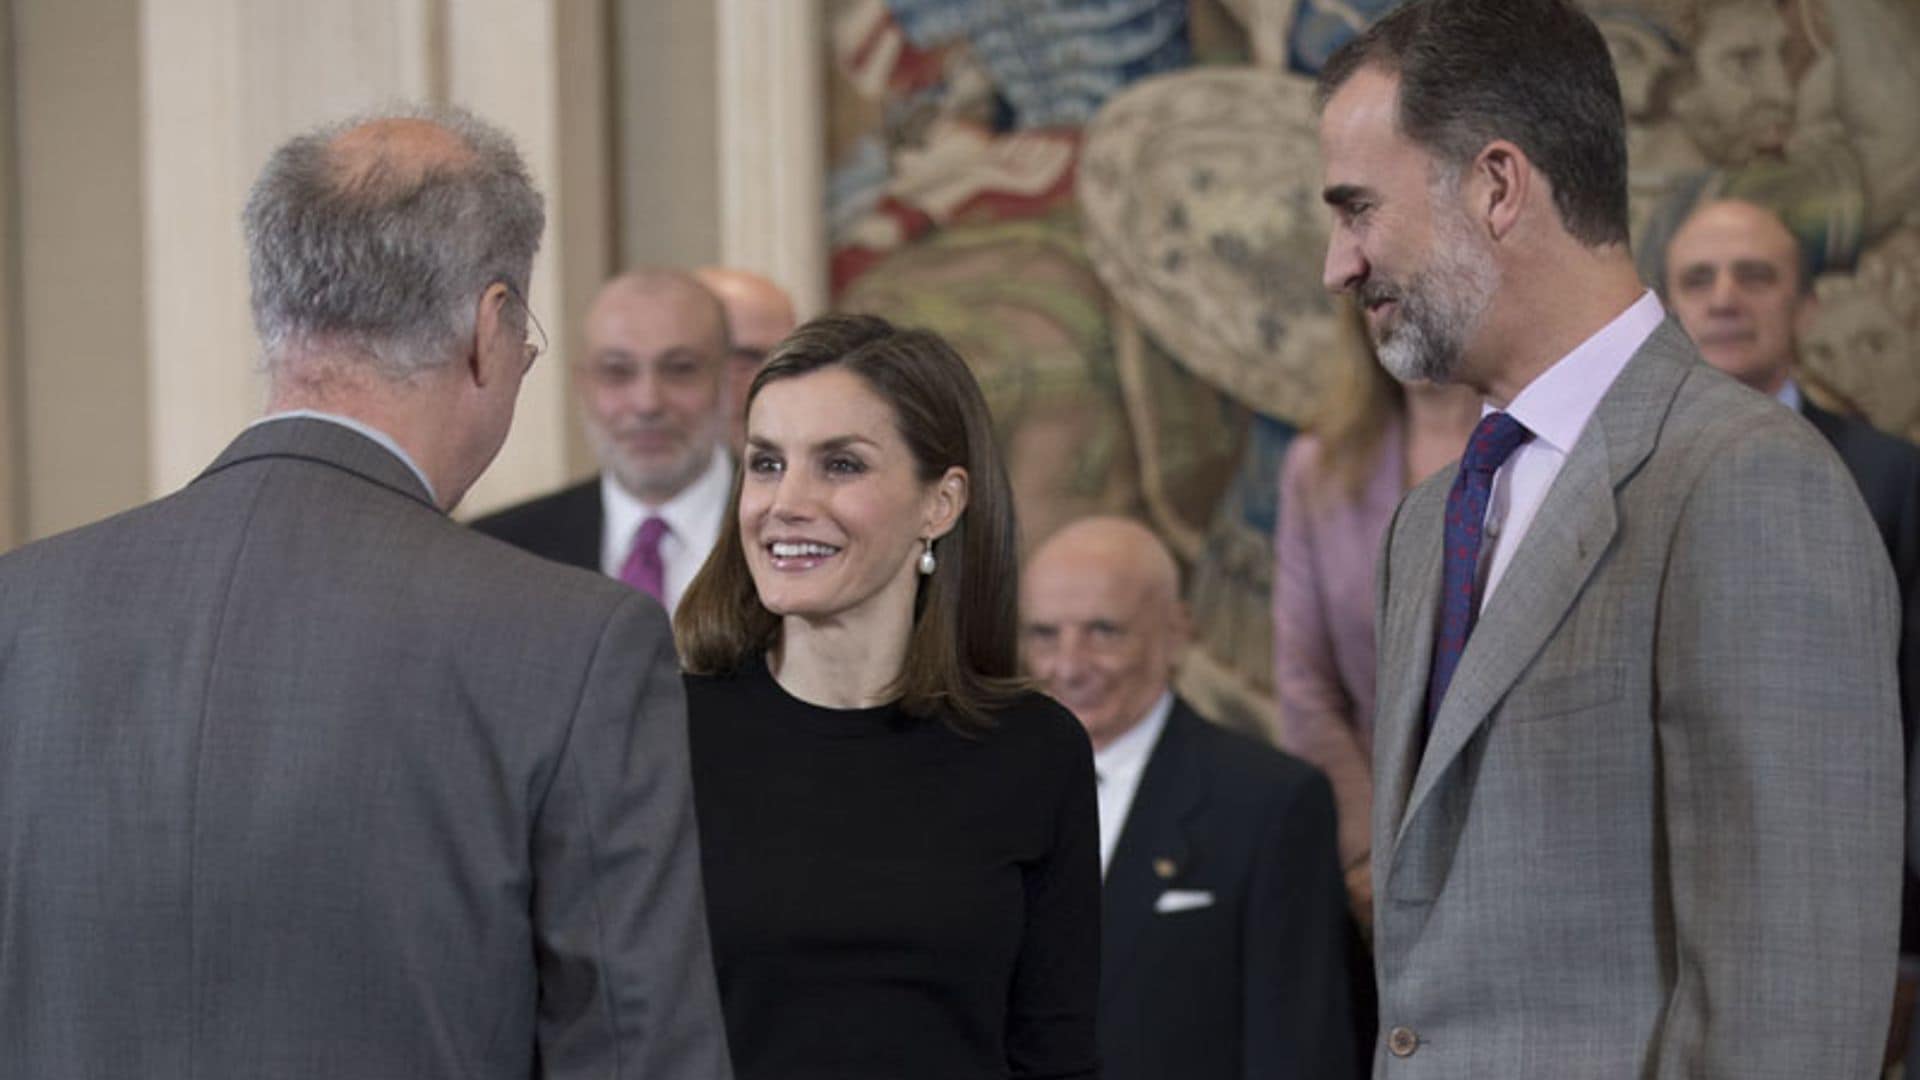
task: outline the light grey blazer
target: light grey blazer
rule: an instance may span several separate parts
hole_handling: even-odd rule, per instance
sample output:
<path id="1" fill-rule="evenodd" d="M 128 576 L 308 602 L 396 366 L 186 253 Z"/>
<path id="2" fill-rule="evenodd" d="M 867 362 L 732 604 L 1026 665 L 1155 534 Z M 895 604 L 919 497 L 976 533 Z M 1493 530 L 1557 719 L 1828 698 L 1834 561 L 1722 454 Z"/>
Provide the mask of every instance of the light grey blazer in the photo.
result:
<path id="1" fill-rule="evenodd" d="M 680 685 L 664 616 L 650 600 L 592 574 L 547 563 L 448 521 L 400 460 L 361 435 L 321 420 L 283 420 L 249 429 L 196 481 L 174 496 L 0 558 L 0 1074 L 48 1080 L 71 1078 L 720 1078 L 728 1072 L 703 915 Z"/>
<path id="2" fill-rule="evenodd" d="M 1823 439 L 1796 414 L 1708 369 L 1671 319 L 1636 354 L 1599 405 L 1479 619 L 1421 755 L 1424 702 L 1440 593 L 1444 509 L 1452 468 L 1411 492 L 1390 527 L 1382 561 L 1373 864 L 1381 1030 L 1378 1078 L 1844 1078 L 1877 1076 L 1895 977 L 1902 819 L 1895 581 L 1855 485 Z"/>

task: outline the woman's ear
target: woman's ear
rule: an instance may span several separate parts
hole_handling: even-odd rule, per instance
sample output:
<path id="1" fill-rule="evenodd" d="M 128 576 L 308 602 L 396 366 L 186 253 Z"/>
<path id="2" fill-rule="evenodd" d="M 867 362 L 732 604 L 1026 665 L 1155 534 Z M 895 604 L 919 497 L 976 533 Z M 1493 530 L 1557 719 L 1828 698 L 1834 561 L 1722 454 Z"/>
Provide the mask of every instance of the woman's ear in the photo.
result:
<path id="1" fill-rule="evenodd" d="M 952 529 L 966 509 L 970 493 L 970 480 L 965 468 L 953 466 L 935 483 L 929 493 L 928 508 L 923 535 L 930 539 L 938 539 Z"/>

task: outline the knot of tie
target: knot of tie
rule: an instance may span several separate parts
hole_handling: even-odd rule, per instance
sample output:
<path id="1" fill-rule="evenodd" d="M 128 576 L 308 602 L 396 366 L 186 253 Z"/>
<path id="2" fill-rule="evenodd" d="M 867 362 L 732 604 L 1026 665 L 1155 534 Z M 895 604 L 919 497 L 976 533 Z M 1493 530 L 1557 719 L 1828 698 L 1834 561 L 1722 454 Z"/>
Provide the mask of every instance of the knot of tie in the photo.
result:
<path id="1" fill-rule="evenodd" d="M 1532 436 L 1526 427 L 1507 413 L 1495 411 L 1482 418 L 1472 433 L 1461 461 L 1461 469 L 1481 473 L 1490 474 L 1496 471 L 1516 449 Z"/>

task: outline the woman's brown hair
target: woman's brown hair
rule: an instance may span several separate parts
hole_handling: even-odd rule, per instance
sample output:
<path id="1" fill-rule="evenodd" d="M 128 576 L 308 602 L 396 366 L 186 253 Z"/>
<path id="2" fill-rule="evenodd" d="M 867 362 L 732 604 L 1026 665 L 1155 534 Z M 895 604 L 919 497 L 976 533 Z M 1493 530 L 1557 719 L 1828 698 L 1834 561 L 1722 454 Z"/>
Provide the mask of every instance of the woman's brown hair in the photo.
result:
<path id="1" fill-rule="evenodd" d="M 952 529 L 936 543 L 937 569 L 920 582 L 903 667 L 892 687 L 903 709 L 915 715 L 936 715 L 961 725 L 989 725 L 992 706 L 1006 700 L 1022 686 L 1017 677 L 1017 531 L 1010 485 L 993 435 L 986 401 L 965 362 L 942 338 L 927 330 L 897 328 L 878 316 L 836 315 L 821 316 L 799 327 L 776 347 L 749 387 L 747 409 L 766 385 L 837 365 L 851 372 L 889 406 L 923 483 L 934 483 L 952 466 L 964 469 L 969 479 L 968 505 Z M 738 514 L 742 475 L 738 469 L 717 545 L 680 601 L 673 625 L 684 668 L 694 674 L 728 674 L 776 644 L 781 620 L 762 605 L 745 559 Z"/>

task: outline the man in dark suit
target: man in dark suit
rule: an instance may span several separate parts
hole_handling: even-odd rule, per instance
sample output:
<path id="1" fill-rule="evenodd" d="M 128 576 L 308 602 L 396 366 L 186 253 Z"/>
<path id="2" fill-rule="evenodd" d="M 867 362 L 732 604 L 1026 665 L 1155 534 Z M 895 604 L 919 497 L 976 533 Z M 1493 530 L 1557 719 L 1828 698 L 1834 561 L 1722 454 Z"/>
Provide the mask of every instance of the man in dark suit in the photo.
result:
<path id="1" fill-rule="evenodd" d="M 1323 198 L 1333 211 L 1324 281 L 1359 302 L 1380 361 L 1397 376 L 1468 385 L 1490 405 L 1457 465 L 1412 489 L 1394 513 L 1379 566 L 1373 873 L 1381 1038 L 1378 1077 L 1791 1078 L 1870 1075 L 1882 1060 L 1895 967 L 1902 820 L 1895 579 L 1846 470 L 1808 425 L 1709 366 L 1638 278 L 1629 247 L 1625 120 L 1607 43 L 1575 0 L 1406 0 L 1328 58 L 1319 79 Z"/>
<path id="2" fill-rule="evenodd" d="M 1082 721 L 1095 747 L 1104 887 L 1102 980 L 1098 1021 L 1106 1080 L 1336 1078 L 1354 1075 L 1355 1053 L 1348 966 L 1354 942 L 1338 860 L 1331 788 L 1322 775 L 1295 758 L 1206 722 L 1169 690 L 1174 664 L 1187 632 L 1174 561 L 1151 531 L 1127 519 L 1090 517 L 1062 528 L 1034 554 L 1024 575 L 1021 600 L 1024 661 L 1037 679 Z"/>
<path id="3" fill-rule="evenodd" d="M 9 1077 L 177 1080 L 198 1077 L 336 1078 L 725 1077 L 729 1072 L 707 947 L 677 670 L 660 608 L 627 588 L 533 558 L 456 525 L 445 516 L 498 452 L 536 347 L 528 343 L 527 283 L 545 215 L 512 142 L 467 114 L 451 111 L 371 119 L 294 139 L 273 153 L 246 209 L 254 309 L 270 379 L 269 410 L 178 494 L 0 558 L 0 1067 Z"/>
<path id="4" fill-rule="evenodd" d="M 474 528 L 542 556 L 617 578 L 657 599 L 671 612 L 717 539 L 730 492 L 732 461 L 727 442 L 732 414 L 729 385 L 732 344 L 725 312 L 719 299 L 690 273 L 651 267 L 622 274 L 605 284 L 588 310 L 585 326 L 587 354 L 570 372 L 587 439 L 602 468 L 599 476 L 474 521 Z"/>
<path id="5" fill-rule="evenodd" d="M 1795 344 L 1814 319 L 1818 307 L 1806 258 L 1796 239 L 1773 210 L 1742 200 L 1720 200 L 1697 207 L 1667 244 L 1662 285 L 1666 300 L 1708 363 L 1799 412 L 1827 439 L 1854 478 L 1891 557 L 1902 600 L 1903 619 L 1899 653 L 1903 732 L 1910 753 L 1920 723 L 1920 449 L 1863 421 L 1820 408 L 1805 395 L 1794 379 Z M 1905 885 L 1901 939 L 1902 969 L 1889 1046 L 1889 1062 L 1905 1057 L 1916 990 L 1920 990 L 1920 884 L 1909 870 Z"/>

